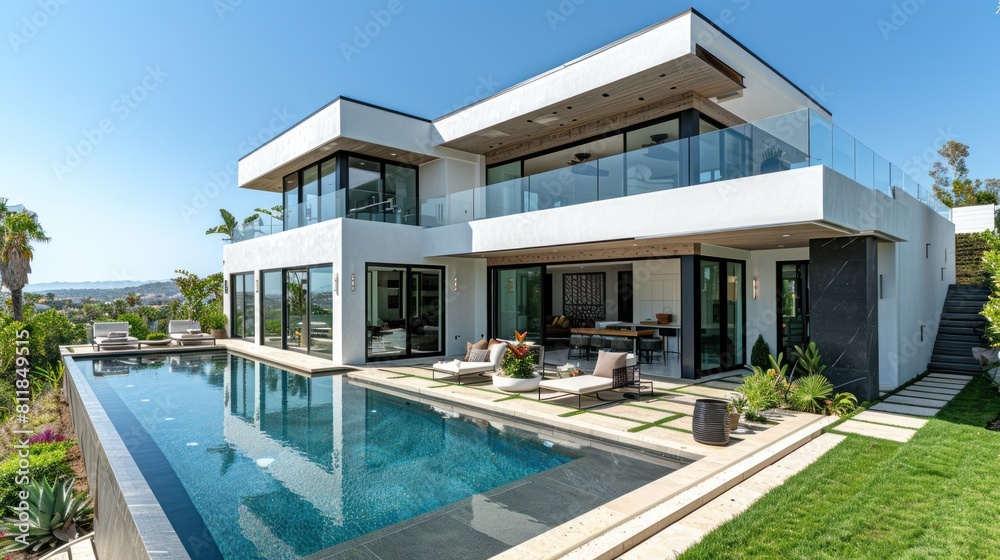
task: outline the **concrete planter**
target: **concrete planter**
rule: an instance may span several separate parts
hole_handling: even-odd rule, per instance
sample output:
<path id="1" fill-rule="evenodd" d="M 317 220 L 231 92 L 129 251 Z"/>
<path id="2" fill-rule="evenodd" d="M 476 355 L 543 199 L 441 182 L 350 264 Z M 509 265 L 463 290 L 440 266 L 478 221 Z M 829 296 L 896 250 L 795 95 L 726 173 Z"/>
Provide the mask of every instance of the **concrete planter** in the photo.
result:
<path id="1" fill-rule="evenodd" d="M 492 376 L 493 385 L 496 389 L 507 392 L 515 392 L 517 393 L 535 391 L 539 388 L 541 377 L 539 374 L 535 373 L 532 378 L 517 378 L 505 377 L 499 374 Z"/>
<path id="2" fill-rule="evenodd" d="M 210 333 L 213 338 L 220 339 L 227 339 L 228 337 L 227 329 L 210 329 Z"/>

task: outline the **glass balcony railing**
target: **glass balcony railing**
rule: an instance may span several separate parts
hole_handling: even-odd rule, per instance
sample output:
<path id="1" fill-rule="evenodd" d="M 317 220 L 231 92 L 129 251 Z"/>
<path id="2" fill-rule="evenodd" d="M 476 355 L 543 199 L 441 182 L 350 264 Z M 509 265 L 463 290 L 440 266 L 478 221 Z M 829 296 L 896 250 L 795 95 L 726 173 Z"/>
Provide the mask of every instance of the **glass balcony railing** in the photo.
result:
<path id="1" fill-rule="evenodd" d="M 579 163 L 555 170 L 420 201 L 425 226 L 447 225 L 615 198 L 759 175 L 810 166 L 825 165 L 865 186 L 893 197 L 893 187 L 902 189 L 944 217 L 950 218 L 950 210 L 925 187 L 816 112 L 803 110 L 684 139 L 651 145 L 625 153 Z"/>
<path id="2" fill-rule="evenodd" d="M 312 198 L 285 209 L 284 224 L 248 224 L 233 239 L 240 241 L 336 218 L 347 218 L 417 225 L 435 227 L 504 216 L 766 174 L 810 166 L 826 166 L 865 186 L 893 198 L 895 189 L 901 189 L 949 220 L 951 210 L 937 199 L 931 191 L 827 119 L 810 110 L 803 110 L 671 142 L 653 143 L 625 153 L 592 160 L 530 176 L 456 192 L 446 196 L 420 199 L 418 207 L 411 198 L 389 196 L 380 180 Z"/>

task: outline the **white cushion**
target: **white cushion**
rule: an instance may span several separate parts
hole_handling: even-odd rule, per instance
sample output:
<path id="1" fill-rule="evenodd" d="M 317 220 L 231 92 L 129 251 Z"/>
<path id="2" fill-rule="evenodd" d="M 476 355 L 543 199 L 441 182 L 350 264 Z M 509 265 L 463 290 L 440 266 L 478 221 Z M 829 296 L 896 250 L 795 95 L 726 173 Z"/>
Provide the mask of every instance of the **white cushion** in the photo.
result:
<path id="1" fill-rule="evenodd" d="M 559 392 L 577 394 L 586 394 L 598 391 L 611 389 L 613 386 L 613 382 L 610 378 L 600 377 L 592 375 L 578 375 L 580 376 L 558 379 L 541 381 L 540 386 L 541 388 Z"/>
<path id="2" fill-rule="evenodd" d="M 186 329 L 186 333 L 189 334 L 194 335 L 201 334 L 201 330 L 197 328 L 188 328 L 190 329 Z"/>
<path id="3" fill-rule="evenodd" d="M 466 374 L 479 373 L 493 371 L 494 369 L 489 362 L 438 362 L 431 367 L 435 370 L 453 374 Z"/>
<path id="4" fill-rule="evenodd" d="M 628 354 L 623 352 L 610 352 L 600 351 L 598 357 L 597 363 L 593 373 L 594 377 L 612 378 L 614 370 L 627 366 L 627 358 Z"/>
<path id="5" fill-rule="evenodd" d="M 128 337 L 128 333 L 123 331 L 115 331 L 107 333 L 107 339 L 124 339 Z"/>
<path id="6" fill-rule="evenodd" d="M 489 362 L 494 370 L 499 369 L 504 356 L 508 349 L 505 343 L 496 344 L 489 350 Z"/>

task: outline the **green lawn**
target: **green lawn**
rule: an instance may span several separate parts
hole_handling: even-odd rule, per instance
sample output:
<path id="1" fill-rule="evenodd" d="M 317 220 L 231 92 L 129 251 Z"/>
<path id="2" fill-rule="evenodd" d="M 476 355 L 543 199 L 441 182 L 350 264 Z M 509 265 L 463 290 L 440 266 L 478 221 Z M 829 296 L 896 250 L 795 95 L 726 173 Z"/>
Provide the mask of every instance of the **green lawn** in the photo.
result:
<path id="1" fill-rule="evenodd" d="M 870 558 L 875 559 L 898 558 L 1000 558 L 1000 433 L 982 428 L 1000 414 L 1000 395 L 984 377 L 977 377 L 947 406 L 904 444 L 852 435 L 812 465 L 758 501 L 745 512 L 708 535 L 704 540 L 680 557 L 684 559 L 761 558 Z"/>

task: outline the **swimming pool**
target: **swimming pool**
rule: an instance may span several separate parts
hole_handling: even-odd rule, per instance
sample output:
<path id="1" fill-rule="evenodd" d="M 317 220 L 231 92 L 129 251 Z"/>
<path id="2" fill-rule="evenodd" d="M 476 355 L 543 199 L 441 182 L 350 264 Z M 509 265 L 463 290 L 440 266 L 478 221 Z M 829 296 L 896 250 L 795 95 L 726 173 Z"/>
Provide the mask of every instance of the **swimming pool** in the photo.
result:
<path id="1" fill-rule="evenodd" d="M 485 418 L 457 414 L 356 385 L 344 376 L 306 377 L 236 355 L 208 352 L 76 361 L 192 558 L 263 558 L 342 557 L 353 551 L 376 552 L 381 556 L 486 558 L 673 470 L 669 466 L 591 449 L 552 443 Z M 447 536 L 456 549 L 444 552 L 433 541 Z M 626 467 L 628 478 L 614 471 Z"/>

